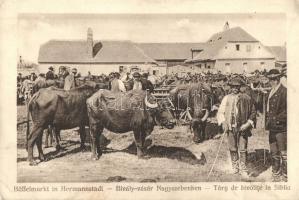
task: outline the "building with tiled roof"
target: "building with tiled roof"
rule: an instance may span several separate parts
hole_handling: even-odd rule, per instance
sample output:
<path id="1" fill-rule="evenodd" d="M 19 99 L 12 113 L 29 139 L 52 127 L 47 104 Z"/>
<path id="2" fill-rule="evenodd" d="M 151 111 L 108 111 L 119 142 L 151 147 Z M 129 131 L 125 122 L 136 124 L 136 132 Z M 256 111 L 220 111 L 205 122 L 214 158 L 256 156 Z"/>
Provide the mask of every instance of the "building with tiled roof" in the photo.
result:
<path id="1" fill-rule="evenodd" d="M 240 27 L 230 28 L 227 22 L 223 31 L 212 35 L 209 40 L 205 42 L 189 43 L 136 43 L 129 41 L 117 41 L 93 40 L 92 30 L 88 29 L 87 40 L 51 40 L 40 46 L 38 61 L 39 65 L 38 68 L 40 72 L 46 72 L 51 65 L 58 70 L 59 66 L 74 67 L 83 75 L 89 71 L 93 74 L 109 73 L 115 71 L 129 71 L 138 68 L 142 71 L 152 72 L 155 71 L 161 75 L 168 73 L 175 73 L 176 69 L 180 68 L 182 74 L 192 71 L 196 72 L 207 71 L 215 72 L 220 71 L 224 73 L 235 73 L 252 72 L 256 70 L 270 69 L 275 67 L 279 67 L 286 63 L 286 52 L 285 47 L 269 47 L 265 46 L 259 41 Z"/>
<path id="2" fill-rule="evenodd" d="M 138 67 L 143 71 L 150 71 L 158 67 L 156 61 L 144 53 L 144 51 L 131 41 L 105 41 L 93 40 L 92 30 L 89 28 L 87 35 L 87 40 L 51 40 L 40 46 L 38 59 L 39 67 L 38 66 L 40 72 L 46 72 L 51 65 L 58 71 L 59 66 L 65 66 L 71 68 L 76 67 L 81 74 L 87 74 L 89 70 L 93 74 L 109 73 L 122 70 L 125 71 Z"/>
<path id="3" fill-rule="evenodd" d="M 275 67 L 275 55 L 266 47 L 263 44 L 240 27 L 229 28 L 227 23 L 226 29 L 221 32 L 214 34 L 206 43 L 203 47 L 201 51 L 192 59 L 185 60 L 187 61 L 185 62 L 196 66 L 200 68 L 204 71 L 220 71 L 226 73 L 235 73 L 252 72 L 256 70 L 267 70 L 271 69 Z"/>
<path id="4" fill-rule="evenodd" d="M 173 67 L 176 66 L 184 66 L 183 69 L 187 68 L 186 64 L 184 62 L 189 59 L 192 59 L 193 54 L 194 56 L 195 49 L 202 49 L 205 44 L 206 43 L 138 43 L 137 45 L 149 56 L 155 60 L 158 64 L 160 66 L 162 66 L 166 68 L 166 73 L 171 73 L 175 71 L 177 69 Z M 189 71 L 191 70 L 186 70 Z"/>
<path id="5" fill-rule="evenodd" d="M 280 69 L 285 65 L 287 61 L 286 54 L 286 47 L 284 46 L 267 46 L 268 50 L 275 56 L 275 67 L 279 69 Z"/>

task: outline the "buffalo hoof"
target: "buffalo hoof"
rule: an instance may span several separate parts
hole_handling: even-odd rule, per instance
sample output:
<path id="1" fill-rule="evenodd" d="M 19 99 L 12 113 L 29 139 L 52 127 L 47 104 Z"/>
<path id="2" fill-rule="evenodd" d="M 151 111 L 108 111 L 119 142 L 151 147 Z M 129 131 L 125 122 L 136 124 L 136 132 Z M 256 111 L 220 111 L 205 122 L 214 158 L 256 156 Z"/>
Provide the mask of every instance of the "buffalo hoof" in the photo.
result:
<path id="1" fill-rule="evenodd" d="M 38 163 L 37 162 L 33 160 L 34 161 L 30 161 L 29 164 L 31 166 L 37 166 Z"/>
<path id="2" fill-rule="evenodd" d="M 50 157 L 46 157 L 44 156 L 43 158 L 39 158 L 41 162 L 46 162 L 50 160 L 51 158 Z"/>
<path id="3" fill-rule="evenodd" d="M 91 158 L 93 161 L 99 160 L 99 156 L 97 155 L 92 155 Z"/>
<path id="4" fill-rule="evenodd" d="M 87 147 L 84 145 L 82 145 L 80 146 L 81 152 L 86 152 L 87 151 Z"/>
<path id="5" fill-rule="evenodd" d="M 199 139 L 193 139 L 193 142 L 197 144 L 201 143 L 202 141 Z"/>
<path id="6" fill-rule="evenodd" d="M 147 148 L 151 146 L 153 142 L 151 138 L 147 139 L 146 139 L 144 144 L 144 148 Z"/>
<path id="7" fill-rule="evenodd" d="M 56 145 L 56 151 L 58 152 L 62 150 L 60 149 L 62 149 L 60 145 Z"/>
<path id="8" fill-rule="evenodd" d="M 46 161 L 45 156 L 43 155 L 39 155 L 39 159 L 42 163 L 42 161 Z"/>

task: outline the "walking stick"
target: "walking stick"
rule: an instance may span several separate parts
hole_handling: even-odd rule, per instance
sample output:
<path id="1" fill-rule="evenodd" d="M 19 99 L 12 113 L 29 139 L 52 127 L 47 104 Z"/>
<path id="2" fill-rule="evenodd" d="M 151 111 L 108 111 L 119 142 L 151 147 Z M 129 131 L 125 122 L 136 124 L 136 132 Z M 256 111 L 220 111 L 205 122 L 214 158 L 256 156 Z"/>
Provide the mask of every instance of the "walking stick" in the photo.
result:
<path id="1" fill-rule="evenodd" d="M 226 132 L 224 132 L 219 145 L 218 148 L 217 153 L 211 168 L 208 175 L 207 180 L 208 181 L 211 174 L 213 170 L 219 155 L 220 149 L 222 145 L 224 137 L 226 134 Z"/>

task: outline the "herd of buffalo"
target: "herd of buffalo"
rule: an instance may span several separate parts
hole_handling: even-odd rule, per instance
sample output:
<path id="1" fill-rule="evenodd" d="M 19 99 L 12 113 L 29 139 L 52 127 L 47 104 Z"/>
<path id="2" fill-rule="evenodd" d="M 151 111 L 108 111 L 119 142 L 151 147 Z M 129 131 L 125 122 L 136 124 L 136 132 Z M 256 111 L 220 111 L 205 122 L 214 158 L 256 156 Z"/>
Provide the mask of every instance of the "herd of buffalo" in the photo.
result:
<path id="1" fill-rule="evenodd" d="M 93 81 L 84 81 L 77 87 L 68 91 L 55 87 L 55 82 L 51 83 L 46 83 L 35 88 L 34 93 L 28 102 L 27 127 L 27 131 L 26 136 L 27 140 L 28 160 L 30 165 L 36 165 L 37 163 L 33 156 L 33 146 L 37 146 L 40 161 L 46 160 L 42 147 L 42 139 L 44 130 L 49 128 L 53 131 L 56 138 L 56 148 L 59 149 L 59 139 L 61 130 L 70 129 L 79 127 L 82 150 L 85 150 L 85 127 L 89 125 L 91 142 L 92 159 L 97 160 L 101 156 L 100 137 L 104 128 L 115 133 L 122 133 L 133 131 L 138 157 L 142 157 L 146 156 L 145 143 L 145 139 L 154 129 L 155 124 L 171 129 L 173 128 L 179 119 L 180 113 L 187 110 L 191 117 L 190 122 L 190 128 L 193 134 L 193 142 L 199 143 L 205 140 L 205 133 L 206 121 L 216 110 L 222 99 L 229 91 L 227 83 L 230 77 L 224 76 L 221 78 L 212 75 L 201 80 L 184 82 L 168 81 L 163 83 L 174 86 L 169 90 L 167 98 L 156 98 L 154 93 L 144 90 L 130 90 L 126 92 L 113 92 Z M 260 82 L 260 77 L 251 76 L 253 77 L 242 77 L 245 84 L 242 91 L 247 93 L 253 100 L 257 110 L 263 113 L 264 96 L 262 90 L 255 89 L 260 85 L 265 83 Z M 31 117 L 33 126 L 30 131 L 29 122 Z"/>

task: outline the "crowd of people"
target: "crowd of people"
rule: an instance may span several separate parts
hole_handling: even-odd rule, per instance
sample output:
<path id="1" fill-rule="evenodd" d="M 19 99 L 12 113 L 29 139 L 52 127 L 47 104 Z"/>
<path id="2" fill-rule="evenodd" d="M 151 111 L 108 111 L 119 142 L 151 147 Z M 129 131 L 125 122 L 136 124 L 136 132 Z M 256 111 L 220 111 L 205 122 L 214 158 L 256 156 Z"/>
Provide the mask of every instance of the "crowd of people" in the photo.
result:
<path id="1" fill-rule="evenodd" d="M 248 138 L 252 135 L 251 130 L 255 125 L 256 117 L 257 113 L 254 104 L 252 104 L 250 97 L 246 93 L 242 93 L 240 89 L 244 83 L 240 78 L 237 77 L 232 79 L 229 83 L 232 89 L 230 93 L 224 97 L 218 109 L 217 116 L 218 124 L 222 126 L 227 137 L 233 172 L 235 174 L 240 173 L 243 177 L 247 177 L 251 174 L 248 171 L 246 162 L 247 160 Z M 269 131 L 269 143 L 270 149 L 273 181 L 287 181 L 287 91 L 286 87 L 282 85 L 281 80 L 282 74 L 276 69 L 272 69 L 266 74 L 266 78 L 268 79 L 270 87 L 270 91 L 267 96 L 266 101 L 266 112 L 265 129 Z"/>
<path id="2" fill-rule="evenodd" d="M 107 75 L 108 74 L 92 75 L 89 71 L 87 76 L 82 76 L 75 67 L 68 71 L 67 67 L 61 66 L 57 74 L 52 66 L 48 68 L 48 73 L 41 73 L 37 75 L 33 72 L 27 76 L 23 76 L 20 72 L 17 77 L 17 86 L 18 90 L 17 93 L 18 101 L 20 101 L 27 98 L 34 93 L 34 85 L 42 85 L 43 82 L 50 80 L 56 81 L 54 86 L 68 90 L 76 87 L 87 81 L 91 81 L 104 84 L 103 88 L 108 89 L 114 92 L 124 92 L 133 89 L 150 90 L 148 91 L 153 92 L 155 88 L 167 87 L 169 86 L 174 87 L 183 84 L 189 84 L 201 82 L 204 82 L 217 87 L 221 87 L 225 88 L 230 79 L 237 76 L 242 78 L 242 79 L 247 85 L 251 84 L 254 87 L 269 87 L 269 83 L 265 77 L 266 71 L 256 71 L 250 74 L 223 74 L 219 71 L 216 73 L 207 72 L 197 73 L 193 73 L 189 72 L 182 76 L 180 76 L 176 73 L 162 75 L 157 75 L 154 70 L 151 74 L 148 72 L 142 73 L 137 71 L 133 72 L 113 72 Z"/>

